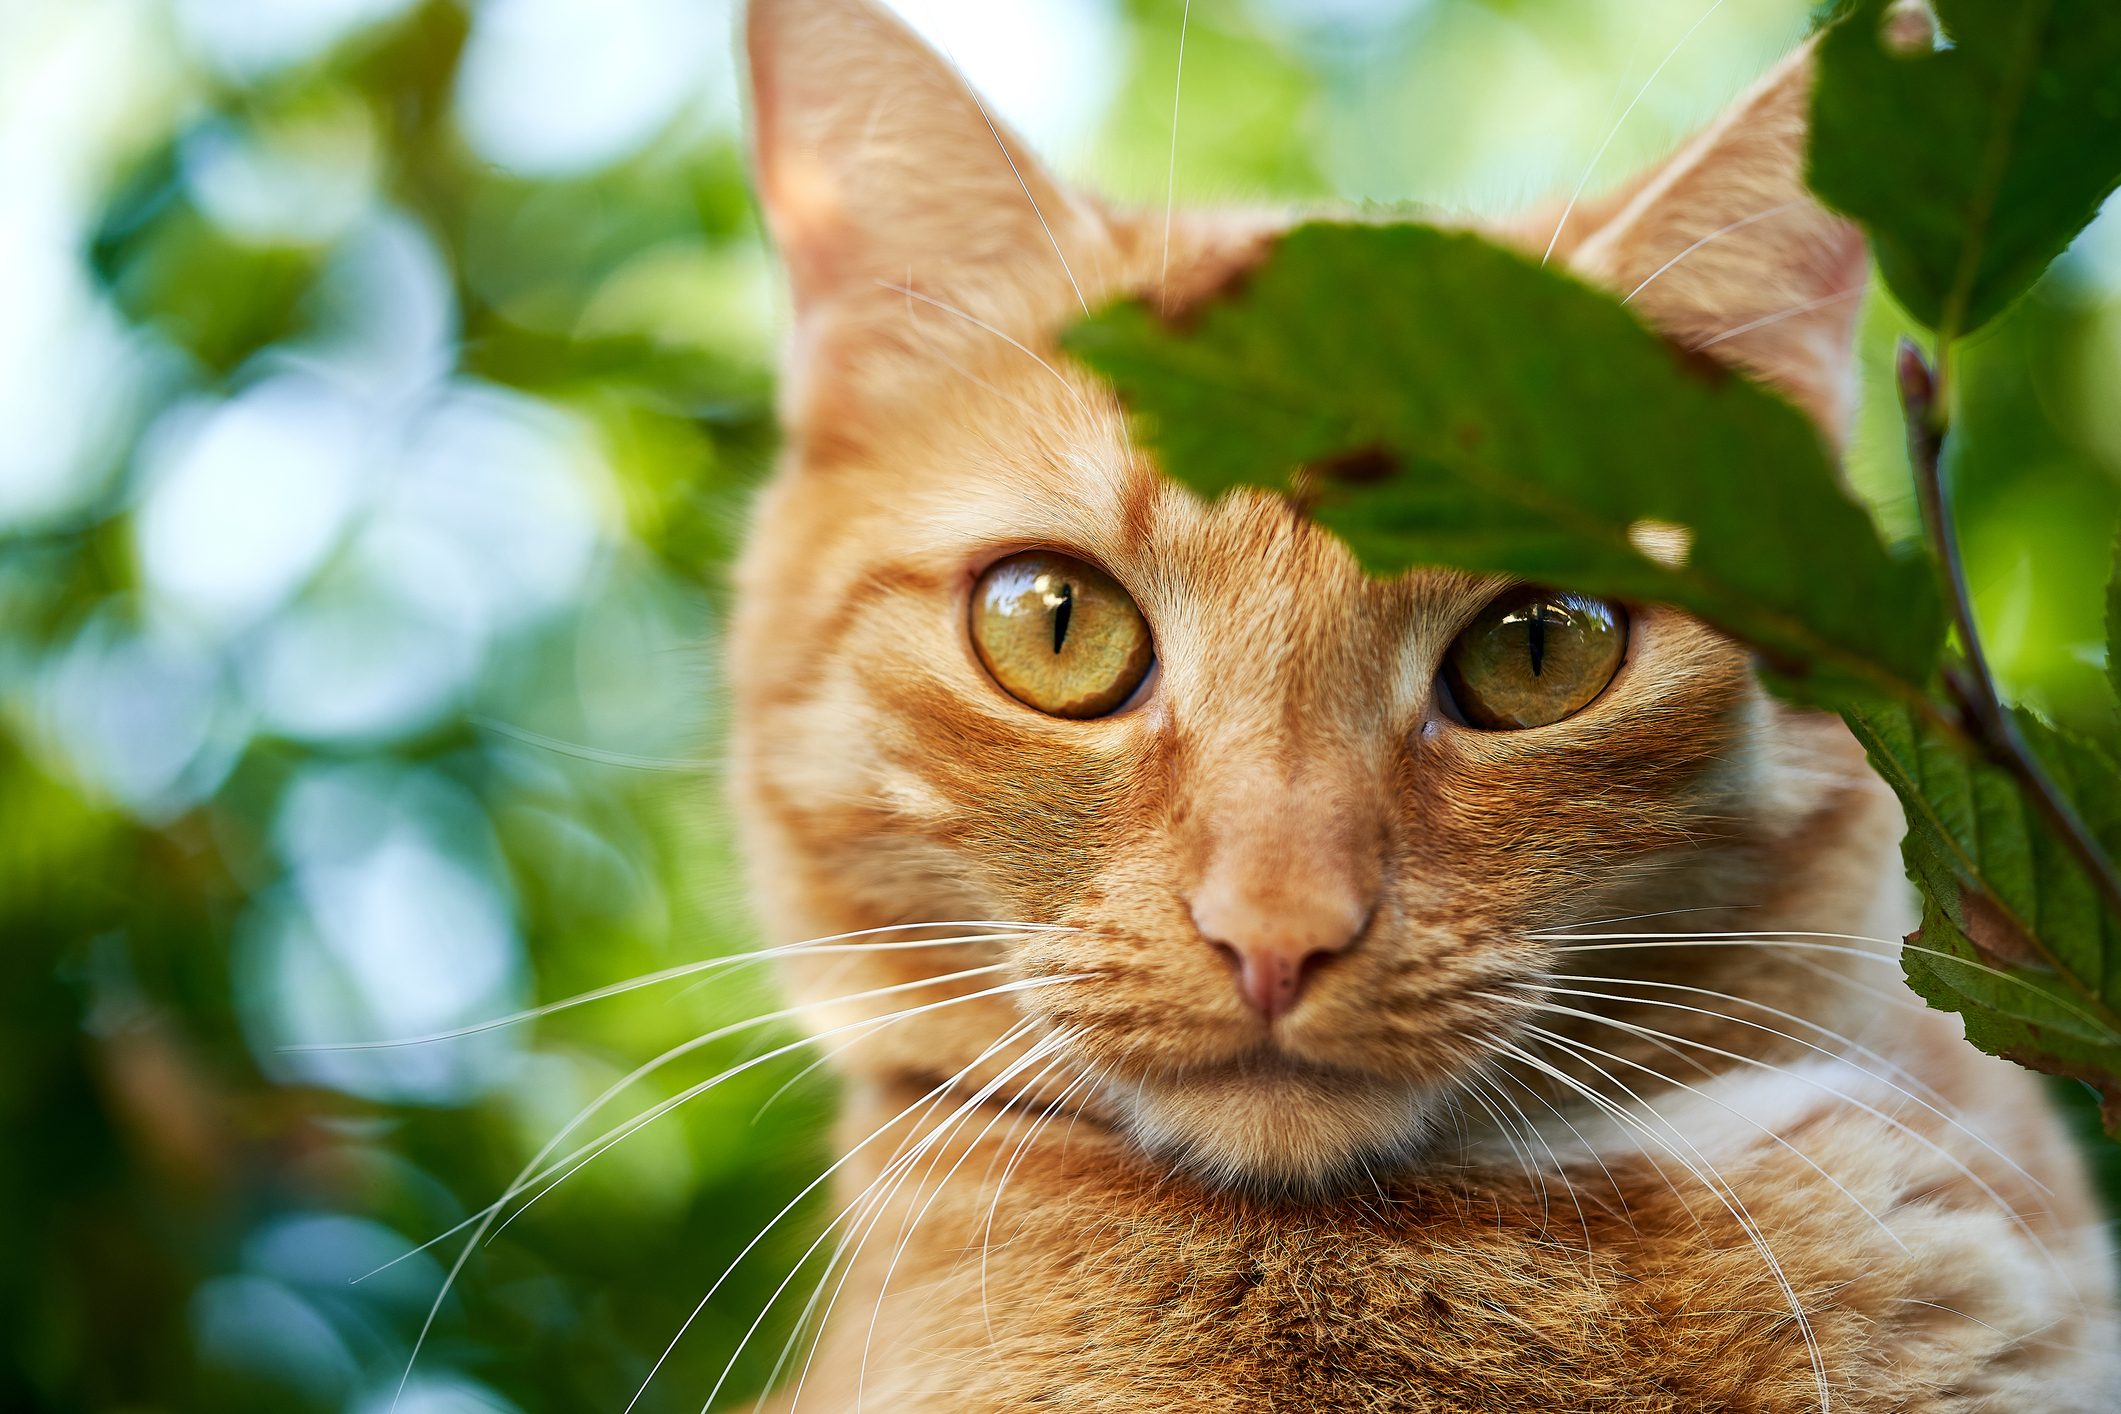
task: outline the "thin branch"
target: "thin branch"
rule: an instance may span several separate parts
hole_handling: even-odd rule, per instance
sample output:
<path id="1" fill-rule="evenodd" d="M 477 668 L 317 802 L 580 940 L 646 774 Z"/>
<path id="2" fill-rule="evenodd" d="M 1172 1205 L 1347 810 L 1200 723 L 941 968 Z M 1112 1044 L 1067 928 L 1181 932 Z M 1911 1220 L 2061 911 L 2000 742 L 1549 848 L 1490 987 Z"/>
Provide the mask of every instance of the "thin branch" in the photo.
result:
<path id="1" fill-rule="evenodd" d="M 2121 873 L 2027 744 L 1998 689 L 1982 645 L 1956 535 L 1943 453 L 1950 420 L 1939 375 L 1912 340 L 1903 339 L 1897 352 L 1896 373 L 1920 508 L 1965 660 L 1946 672 L 1947 683 L 1963 711 L 1965 732 L 1979 751 L 2012 776 L 2046 824 L 2076 859 L 2112 916 L 2121 920 Z"/>

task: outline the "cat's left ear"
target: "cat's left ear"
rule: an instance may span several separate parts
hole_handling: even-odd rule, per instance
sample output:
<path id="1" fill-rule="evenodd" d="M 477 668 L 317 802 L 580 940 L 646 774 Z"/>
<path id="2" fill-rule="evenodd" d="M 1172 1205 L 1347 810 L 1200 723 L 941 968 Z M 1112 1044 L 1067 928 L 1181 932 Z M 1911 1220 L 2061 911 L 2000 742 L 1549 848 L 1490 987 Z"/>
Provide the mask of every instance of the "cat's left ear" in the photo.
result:
<path id="1" fill-rule="evenodd" d="M 751 0 L 746 22 L 757 182 L 768 224 L 789 271 L 799 319 L 855 303 L 902 299 L 884 287 L 905 284 L 981 318 L 1014 324 L 1005 306 L 1056 293 L 1073 303 L 1079 273 L 1087 281 L 1104 247 L 1104 226 L 1094 206 L 1057 182 L 1013 133 L 991 113 L 950 64 L 874 0 Z"/>
<path id="2" fill-rule="evenodd" d="M 1588 236 L 1575 243 L 1569 261 L 1583 274 L 1628 298 L 1631 306 L 1675 340 L 1740 366 L 1784 392 L 1839 446 L 1846 434 L 1854 398 L 1854 332 L 1869 267 L 1862 233 L 1812 199 L 1805 184 L 1808 116 L 1814 69 L 1809 43 L 1771 72 L 1702 133 L 1627 190 Z"/>

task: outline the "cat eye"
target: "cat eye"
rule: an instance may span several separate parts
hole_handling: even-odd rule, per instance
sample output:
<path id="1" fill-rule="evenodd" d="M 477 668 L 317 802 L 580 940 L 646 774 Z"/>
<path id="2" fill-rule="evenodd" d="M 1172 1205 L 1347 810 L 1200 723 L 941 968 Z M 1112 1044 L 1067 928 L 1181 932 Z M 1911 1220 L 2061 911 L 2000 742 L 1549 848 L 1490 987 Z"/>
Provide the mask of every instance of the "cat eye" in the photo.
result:
<path id="1" fill-rule="evenodd" d="M 1627 650 L 1628 620 L 1622 607 L 1602 599 L 1529 587 L 1501 595 L 1458 637 L 1444 656 L 1443 675 L 1456 705 L 1468 725 L 1488 730 L 1520 730 L 1552 724 L 1576 714 L 1597 698 L 1616 675 Z"/>
<path id="2" fill-rule="evenodd" d="M 1148 625 L 1130 595 L 1110 575 L 1083 561 L 1050 551 L 1030 551 L 1007 557 L 987 569 L 975 583 L 970 610 L 970 634 L 977 654 L 990 675 L 1009 695 L 1048 715 L 1078 719 L 1103 716 L 1123 705 L 1143 682 L 1154 658 Z"/>

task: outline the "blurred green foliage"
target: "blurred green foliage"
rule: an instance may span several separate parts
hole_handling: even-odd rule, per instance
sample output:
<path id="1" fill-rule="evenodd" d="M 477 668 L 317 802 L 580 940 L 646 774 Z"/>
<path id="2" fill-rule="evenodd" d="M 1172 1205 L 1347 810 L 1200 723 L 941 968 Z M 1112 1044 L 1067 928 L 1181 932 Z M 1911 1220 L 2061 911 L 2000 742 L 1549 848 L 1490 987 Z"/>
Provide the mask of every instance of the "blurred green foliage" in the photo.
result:
<path id="1" fill-rule="evenodd" d="M 427 1048 L 313 1056 L 284 1046 L 434 1031 L 754 944 L 716 786 L 715 630 L 744 500 L 770 458 L 775 287 L 744 187 L 725 14 L 713 5 L 553 0 L 46 0 L 0 12 L 0 456 L 0 941 L 0 1408 L 45 1411 L 386 1409 L 456 1240 L 353 1283 L 496 1197 L 545 1140 L 611 1081 L 703 1031 L 773 1009 L 770 981 L 742 969 Z M 1186 7 L 1181 0 L 1059 0 L 1021 12 L 1092 36 L 1100 98 L 1060 137 L 1062 165 L 1131 200 L 1408 199 L 1491 208 L 1621 174 L 1706 116 L 1803 27 L 1802 0 L 1731 0 L 1631 99 L 1706 6 L 1696 0 L 1376 0 Z M 437 1319 L 402 1409 L 619 1409 L 710 1281 L 822 1165 L 831 1091 L 801 1052 L 748 1071 L 611 1150 L 473 1255 Z M 2111 222 L 1966 353 L 1964 509 L 1972 570 L 2002 669 L 2020 697 L 2102 733 L 2098 593 L 2121 500 L 2121 239 Z M 693 1409 L 815 1227 L 808 1208 L 757 1251 L 689 1333 L 640 1408 Z M 628 1090 L 585 1134 L 790 1038 L 772 1026 L 705 1048 Z M 1896 533 L 1910 526 L 1891 399 L 1873 397 L 1852 470 Z M 535 20 L 587 35 L 572 65 L 527 69 L 519 32 Z M 677 95 L 616 128 L 581 103 L 599 87 Z M 730 1384 L 739 1399 L 763 1383 L 786 1328 L 769 1321 Z M 599 47 L 607 34 L 649 77 L 619 84 Z M 480 95 L 514 77 L 523 93 L 483 119 Z M 1174 145 L 1174 64 L 1184 23 L 1187 60 Z M 1868 350 L 1902 321 L 1879 300 Z"/>

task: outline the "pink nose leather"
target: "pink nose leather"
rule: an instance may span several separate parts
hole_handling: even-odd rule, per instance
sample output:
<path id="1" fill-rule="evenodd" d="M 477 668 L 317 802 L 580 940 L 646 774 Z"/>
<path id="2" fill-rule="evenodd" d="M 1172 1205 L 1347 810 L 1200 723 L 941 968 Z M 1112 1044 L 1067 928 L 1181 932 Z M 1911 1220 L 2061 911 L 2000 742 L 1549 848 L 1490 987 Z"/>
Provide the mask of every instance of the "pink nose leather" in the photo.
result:
<path id="1" fill-rule="evenodd" d="M 1211 875 L 1191 903 L 1192 916 L 1203 937 L 1235 962 L 1239 994 L 1270 1024 L 1294 1009 L 1319 962 L 1348 948 L 1366 925 L 1368 909 L 1354 892 L 1316 881 L 1309 887 L 1289 887 L 1285 878 L 1269 891 L 1223 882 Z"/>

